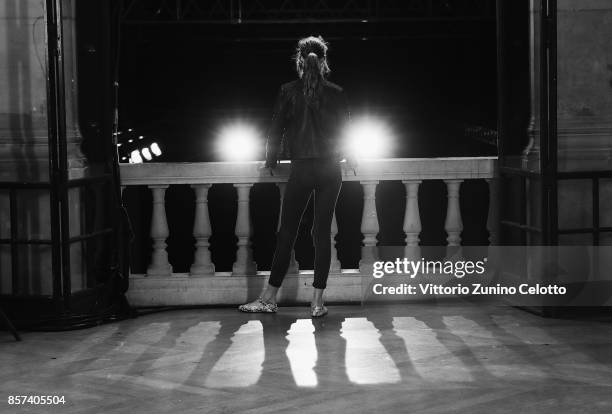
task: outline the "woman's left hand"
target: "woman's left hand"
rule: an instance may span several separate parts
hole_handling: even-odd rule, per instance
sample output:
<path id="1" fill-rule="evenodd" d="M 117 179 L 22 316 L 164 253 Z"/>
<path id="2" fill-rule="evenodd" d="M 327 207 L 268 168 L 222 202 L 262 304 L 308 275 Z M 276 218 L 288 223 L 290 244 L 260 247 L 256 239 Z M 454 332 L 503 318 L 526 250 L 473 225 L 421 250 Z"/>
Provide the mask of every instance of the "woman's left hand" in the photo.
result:
<path id="1" fill-rule="evenodd" d="M 344 169 L 347 174 L 351 172 L 355 175 L 356 175 L 357 162 L 356 159 L 352 158 L 346 158 L 344 163 L 342 163 Z"/>

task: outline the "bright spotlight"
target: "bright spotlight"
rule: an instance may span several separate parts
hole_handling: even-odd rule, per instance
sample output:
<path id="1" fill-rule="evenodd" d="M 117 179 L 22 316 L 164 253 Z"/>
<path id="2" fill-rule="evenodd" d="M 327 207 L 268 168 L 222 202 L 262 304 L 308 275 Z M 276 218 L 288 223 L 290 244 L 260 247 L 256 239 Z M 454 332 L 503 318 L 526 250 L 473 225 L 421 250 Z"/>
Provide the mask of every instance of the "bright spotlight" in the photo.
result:
<path id="1" fill-rule="evenodd" d="M 143 161 L 142 157 L 139 151 L 137 150 L 135 150 L 131 152 L 130 156 L 130 160 L 131 162 L 136 164 L 138 163 L 142 163 Z"/>
<path id="2" fill-rule="evenodd" d="M 218 148 L 221 155 L 225 160 L 237 161 L 250 160 L 254 159 L 258 155 L 260 138 L 257 130 L 252 126 L 244 124 L 232 124 L 222 129 L 218 137 Z"/>
<path id="3" fill-rule="evenodd" d="M 152 155 L 149 149 L 149 148 L 146 147 L 142 149 L 141 152 L 144 158 L 148 161 L 152 160 Z"/>
<path id="4" fill-rule="evenodd" d="M 388 127 L 381 121 L 370 117 L 364 117 L 353 120 L 345 132 L 345 143 L 347 153 L 356 158 L 380 158 L 389 154 L 392 143 L 392 134 Z"/>
<path id="5" fill-rule="evenodd" d="M 156 156 L 160 156 L 162 153 L 162 152 L 159 146 L 156 142 L 154 142 L 150 145 L 150 149 L 152 153 Z"/>

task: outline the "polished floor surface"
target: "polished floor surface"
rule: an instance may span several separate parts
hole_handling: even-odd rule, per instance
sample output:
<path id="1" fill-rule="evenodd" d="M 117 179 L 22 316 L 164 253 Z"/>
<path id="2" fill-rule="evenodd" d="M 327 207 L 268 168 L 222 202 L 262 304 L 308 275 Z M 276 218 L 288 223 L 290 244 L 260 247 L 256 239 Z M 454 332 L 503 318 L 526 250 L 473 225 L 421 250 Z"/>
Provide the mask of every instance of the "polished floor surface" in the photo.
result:
<path id="1" fill-rule="evenodd" d="M 328 317 L 311 321 L 305 307 L 285 307 L 274 315 L 242 314 L 229 308 L 172 311 L 147 315 L 139 318 L 85 330 L 56 333 L 26 332 L 22 343 L 14 343 L 8 333 L 0 331 L 0 412 L 125 413 L 363 413 L 569 413 L 612 412 L 612 321 L 600 320 L 545 319 L 511 307 L 487 307 L 470 304 L 412 304 L 379 306 L 331 306 Z M 8 395 L 65 395 L 65 406 L 8 406 Z"/>

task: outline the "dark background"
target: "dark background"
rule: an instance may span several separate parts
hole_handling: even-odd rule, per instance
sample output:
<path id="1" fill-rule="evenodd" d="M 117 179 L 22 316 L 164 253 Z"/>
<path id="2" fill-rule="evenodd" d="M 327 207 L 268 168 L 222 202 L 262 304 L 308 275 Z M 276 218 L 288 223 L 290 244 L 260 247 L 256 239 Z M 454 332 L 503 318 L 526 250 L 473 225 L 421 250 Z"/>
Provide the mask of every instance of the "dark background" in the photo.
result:
<path id="1" fill-rule="evenodd" d="M 130 127 L 157 140 L 164 150 L 163 161 L 203 161 L 220 160 L 212 150 L 219 127 L 239 119 L 254 123 L 263 134 L 266 130 L 275 96 L 280 85 L 296 78 L 292 57 L 297 39 L 309 35 L 321 35 L 330 42 L 329 58 L 332 71 L 330 79 L 344 87 L 348 94 L 353 115 L 374 114 L 387 122 L 399 141 L 395 157 L 413 157 L 494 154 L 494 148 L 480 145 L 464 136 L 466 126 L 476 125 L 496 128 L 496 35 L 494 22 L 462 22 L 396 23 L 384 29 L 391 34 L 379 34 L 382 24 L 367 23 L 361 35 L 338 36 L 343 27 L 330 28 L 327 24 L 308 24 L 273 27 L 276 37 L 261 37 L 262 25 L 252 25 L 243 29 L 231 26 L 213 28 L 197 24 L 154 26 L 127 25 L 122 33 L 120 116 L 123 129 Z M 358 30 L 352 24 L 346 30 Z"/>
<path id="2" fill-rule="evenodd" d="M 373 2 L 393 6 L 391 13 L 323 15 L 305 3 L 300 15 L 284 23 L 273 1 L 251 2 L 270 6 L 239 22 L 212 16 L 175 18 L 171 9 L 156 6 L 174 1 L 133 1 L 135 6 L 123 15 L 119 40 L 119 115 L 121 131 L 132 127 L 137 134 L 159 143 L 164 153 L 156 162 L 209 161 L 220 160 L 213 150 L 217 130 L 236 119 L 251 122 L 265 135 L 278 86 L 296 77 L 292 57 L 297 39 L 309 35 L 322 35 L 330 44 L 331 80 L 343 86 L 348 93 L 353 115 L 372 114 L 387 122 L 398 140 L 394 157 L 430 157 L 496 155 L 495 141 L 478 139 L 469 130 L 496 130 L 498 105 L 496 1 L 481 0 Z M 193 238 L 194 194 L 189 186 L 170 186 L 165 197 L 170 233 L 167 250 L 175 272 L 187 272 L 194 256 Z M 235 257 L 235 190 L 230 184 L 213 186 L 209 194 L 212 227 L 211 250 L 217 271 L 229 271 Z M 269 268 L 274 246 L 279 196 L 275 185 L 257 184 L 251 194 L 254 256 L 260 270 Z M 360 252 L 360 223 L 362 191 L 358 183 L 344 183 L 337 206 L 339 255 L 344 268 L 356 268 Z M 521 20 L 513 19 L 508 54 L 512 70 L 506 73 L 517 103 L 528 97 L 528 53 L 527 0 L 511 2 Z M 132 272 L 144 273 L 152 250 L 149 235 L 151 197 L 148 188 L 128 188 L 123 195 L 137 236 L 133 243 Z M 486 220 L 488 204 L 487 183 L 472 179 L 462 184 L 461 204 L 464 228 L 463 244 L 487 244 Z M 424 245 L 445 245 L 444 219 L 446 210 L 446 188 L 442 181 L 426 181 L 421 185 L 419 199 L 423 229 L 420 242 Z M 402 183 L 385 181 L 377 189 L 381 244 L 401 244 L 405 194 Z M 302 269 L 312 266 L 312 247 L 309 232 L 313 213 L 308 207 L 295 250 Z M 524 131 L 529 107 L 519 107 L 512 119 L 516 131 Z M 82 96 L 81 106 L 86 108 L 92 96 Z M 86 41 L 81 41 L 81 55 L 87 55 Z M 81 23 L 81 34 L 91 30 L 87 24 Z M 430 6 L 429 10 L 414 8 L 416 3 Z M 80 82 L 87 85 L 87 75 L 80 75 Z"/>

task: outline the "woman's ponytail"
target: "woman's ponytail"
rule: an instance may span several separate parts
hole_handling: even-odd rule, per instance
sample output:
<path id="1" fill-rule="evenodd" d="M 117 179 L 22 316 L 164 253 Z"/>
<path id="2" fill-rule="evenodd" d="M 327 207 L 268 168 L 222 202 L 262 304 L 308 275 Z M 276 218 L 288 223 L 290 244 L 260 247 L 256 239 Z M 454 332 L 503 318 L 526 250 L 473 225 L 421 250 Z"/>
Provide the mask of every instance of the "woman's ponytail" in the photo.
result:
<path id="1" fill-rule="evenodd" d="M 306 58 L 304 64 L 304 72 L 302 77 L 303 81 L 303 92 L 308 102 L 316 102 L 319 89 L 320 89 L 323 77 L 318 56 L 314 52 L 310 52 Z"/>
<path id="2" fill-rule="evenodd" d="M 330 70 L 327 61 L 327 44 L 320 36 L 316 37 L 310 36 L 299 41 L 296 53 L 296 67 L 299 75 L 303 82 L 303 94 L 309 104 L 317 106 L 323 83 L 324 78 L 329 74 Z"/>

